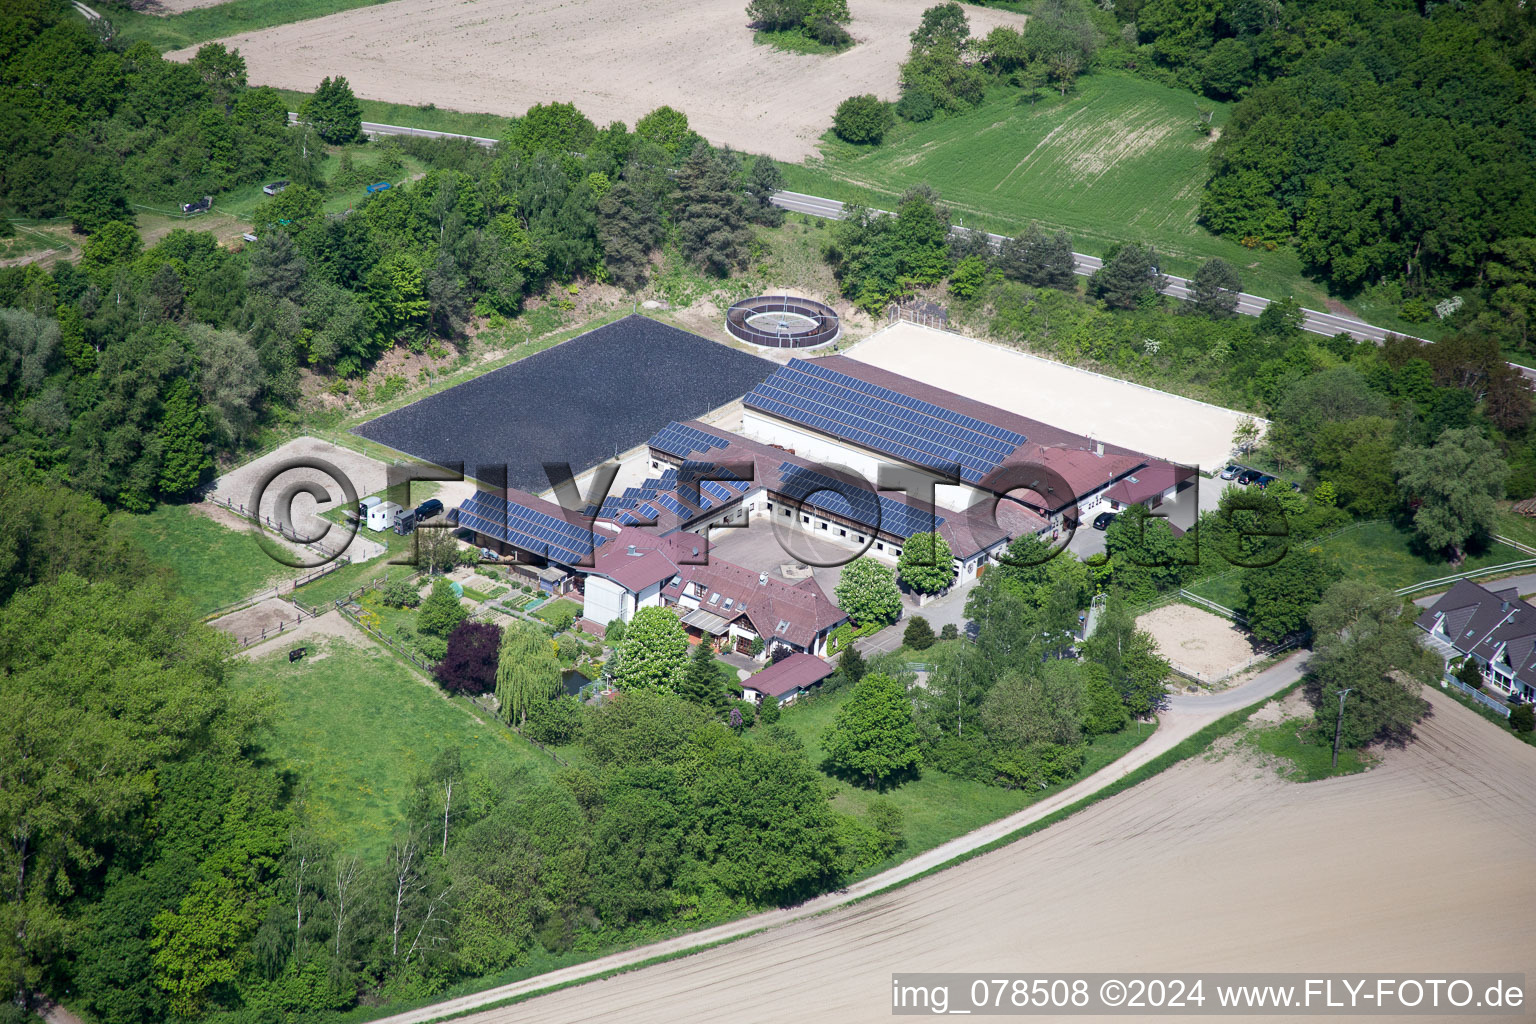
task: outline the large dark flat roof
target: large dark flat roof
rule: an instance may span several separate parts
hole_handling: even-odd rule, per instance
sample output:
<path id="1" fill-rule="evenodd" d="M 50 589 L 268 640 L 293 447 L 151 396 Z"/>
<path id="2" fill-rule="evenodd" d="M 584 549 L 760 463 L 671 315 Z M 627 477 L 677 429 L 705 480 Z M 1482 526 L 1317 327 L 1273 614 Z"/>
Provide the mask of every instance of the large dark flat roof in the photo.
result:
<path id="1" fill-rule="evenodd" d="M 632 315 L 361 425 L 355 433 L 437 465 L 463 463 L 465 474 L 499 486 L 502 481 L 482 468 L 506 465 L 508 486 L 538 493 L 551 486 L 541 466 L 546 461 L 568 462 L 576 474 L 614 454 L 644 442 L 669 421 L 691 419 L 740 397 L 777 370 L 777 364 L 638 315 Z"/>

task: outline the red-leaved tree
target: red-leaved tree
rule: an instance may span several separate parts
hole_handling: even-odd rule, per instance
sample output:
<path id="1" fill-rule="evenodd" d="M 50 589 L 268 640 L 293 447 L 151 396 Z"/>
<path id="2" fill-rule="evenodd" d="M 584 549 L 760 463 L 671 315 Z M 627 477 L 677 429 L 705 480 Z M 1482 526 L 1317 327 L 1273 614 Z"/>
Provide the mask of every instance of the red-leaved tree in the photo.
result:
<path id="1" fill-rule="evenodd" d="M 440 685 L 450 692 L 477 695 L 494 690 L 501 631 L 495 624 L 463 621 L 448 636 L 446 654 L 436 667 L 435 674 Z"/>

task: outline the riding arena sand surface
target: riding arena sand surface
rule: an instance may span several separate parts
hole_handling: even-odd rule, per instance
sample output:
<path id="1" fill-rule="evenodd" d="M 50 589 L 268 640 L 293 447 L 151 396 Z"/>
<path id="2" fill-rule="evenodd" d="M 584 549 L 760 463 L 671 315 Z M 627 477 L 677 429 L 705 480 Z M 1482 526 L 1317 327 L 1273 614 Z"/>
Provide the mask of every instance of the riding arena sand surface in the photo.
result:
<path id="1" fill-rule="evenodd" d="M 1385 751 L 1382 764 L 1367 773 L 1307 784 L 1285 782 L 1270 768 L 1240 756 L 1194 758 L 1035 835 L 897 890 L 684 958 L 460 1018 L 466 1024 L 616 1020 L 637 1024 L 731 1020 L 732 1024 L 889 1021 L 893 972 L 1287 972 L 1528 971 L 1536 930 L 1526 894 L 1536 846 L 1536 751 L 1442 695 L 1425 690 L 1435 708 L 1407 749 Z"/>
<path id="2" fill-rule="evenodd" d="M 1170 604 L 1143 614 L 1137 620 L 1137 626 L 1150 634 L 1165 657 L 1171 661 L 1176 671 L 1203 681 L 1219 680 L 1254 656 L 1253 646 L 1246 635 L 1229 620 L 1210 612 L 1183 604 Z"/>
<path id="3" fill-rule="evenodd" d="M 292 505 L 292 525 L 304 537 L 324 536 L 322 544 L 329 548 L 346 540 L 346 530 L 313 514 L 327 511 L 346 499 L 341 481 L 325 469 L 294 465 L 304 459 L 327 464 L 349 480 L 357 498 L 382 491 L 387 485 L 387 467 L 383 462 L 314 437 L 300 437 L 219 477 L 207 497 L 250 508 L 265 475 L 280 466 L 293 466 L 272 478 L 260 495 L 261 514 L 269 520 L 276 516 L 278 500 L 293 484 L 304 483 L 320 487 L 331 499 L 318 503 L 306 493 L 297 494 Z M 350 540 L 349 553 L 356 561 L 378 556 L 385 548 L 363 528 Z"/>
<path id="4" fill-rule="evenodd" d="M 841 353 L 849 357 L 1051 425 L 1183 465 L 1196 465 L 1208 473 L 1221 468 L 1231 455 L 1234 429 L 1247 414 L 1214 406 L 994 344 L 902 321 L 877 332 Z"/>
<path id="5" fill-rule="evenodd" d="M 572 102 L 599 125 L 618 118 L 630 125 L 657 106 L 668 105 L 687 113 L 691 127 L 712 142 L 793 162 L 815 154 L 816 139 L 830 128 L 836 105 L 851 95 L 869 93 L 896 99 L 899 68 L 926 3 L 921 0 L 850 0 L 855 46 L 839 54 L 797 55 L 754 43 L 743 0 L 641 0 L 620 4 L 597 0 L 397 0 L 220 40 L 246 57 L 250 83 L 312 92 L 324 76 L 345 75 L 356 94 L 369 99 L 517 116 L 536 103 Z M 967 5 L 972 34 L 981 37 L 998 25 L 1023 26 L 1024 16 Z M 168 55 L 185 61 L 196 52 L 191 48 Z"/>

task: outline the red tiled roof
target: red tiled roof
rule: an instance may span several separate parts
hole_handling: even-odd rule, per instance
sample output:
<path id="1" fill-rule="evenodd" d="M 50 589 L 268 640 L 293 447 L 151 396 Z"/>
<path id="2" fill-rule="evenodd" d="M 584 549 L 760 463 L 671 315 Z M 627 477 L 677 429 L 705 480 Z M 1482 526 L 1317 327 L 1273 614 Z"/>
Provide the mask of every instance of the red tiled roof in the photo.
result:
<path id="1" fill-rule="evenodd" d="M 636 594 L 655 584 L 669 579 L 677 573 L 680 564 L 708 558 L 708 542 L 696 533 L 678 532 L 659 537 L 649 530 L 624 527 L 596 552 L 591 572 L 608 578 Z"/>
<path id="2" fill-rule="evenodd" d="M 1105 493 L 1107 497 L 1126 505 L 1139 504 L 1157 496 L 1174 487 L 1190 474 L 1190 470 L 1181 470 L 1176 466 L 1160 461 L 1152 461 L 1116 483 Z"/>
<path id="3" fill-rule="evenodd" d="M 679 565 L 679 586 L 666 586 L 662 594 L 670 601 L 676 602 L 687 592 L 690 584 L 702 591 L 699 607 L 730 620 L 745 614 L 753 630 L 766 641 L 779 637 L 797 646 L 810 648 L 818 634 L 847 620 L 847 615 L 826 596 L 813 578 L 793 584 L 769 575 L 756 573 L 735 564 L 712 558 L 709 565 Z M 709 599 L 716 593 L 720 598 L 713 602 Z M 727 599 L 732 603 L 728 610 L 724 606 Z"/>
<path id="4" fill-rule="evenodd" d="M 751 689 L 776 699 L 794 691 L 805 689 L 825 679 L 834 671 L 832 666 L 810 654 L 796 652 L 753 675 L 740 685 L 745 689 Z"/>

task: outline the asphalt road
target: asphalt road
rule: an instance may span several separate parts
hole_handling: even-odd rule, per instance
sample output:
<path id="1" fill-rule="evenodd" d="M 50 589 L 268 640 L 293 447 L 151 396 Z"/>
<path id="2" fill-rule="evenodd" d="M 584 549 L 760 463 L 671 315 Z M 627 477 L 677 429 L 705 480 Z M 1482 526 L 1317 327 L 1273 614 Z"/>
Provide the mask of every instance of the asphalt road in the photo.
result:
<path id="1" fill-rule="evenodd" d="M 467 1013 L 505 999 L 567 985 L 604 973 L 794 922 L 840 908 L 880 890 L 940 866 L 965 853 L 973 851 L 1096 792 L 1168 750 L 1222 716 L 1282 690 L 1302 676 L 1308 652 L 1298 652 L 1237 687 L 1215 695 L 1173 696 L 1156 733 L 1123 757 L 1062 792 L 916 856 L 877 875 L 794 907 L 763 912 L 737 921 L 614 954 L 510 984 L 379 1019 L 373 1024 L 418 1024 Z M 827 918 L 828 927 L 837 927 L 837 917 Z M 466 1018 L 467 1022 L 477 1021 L 477 1015 Z"/>

